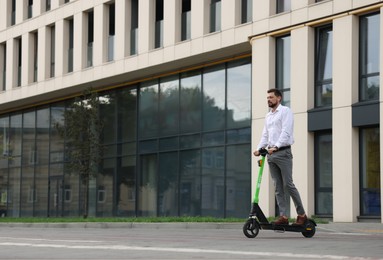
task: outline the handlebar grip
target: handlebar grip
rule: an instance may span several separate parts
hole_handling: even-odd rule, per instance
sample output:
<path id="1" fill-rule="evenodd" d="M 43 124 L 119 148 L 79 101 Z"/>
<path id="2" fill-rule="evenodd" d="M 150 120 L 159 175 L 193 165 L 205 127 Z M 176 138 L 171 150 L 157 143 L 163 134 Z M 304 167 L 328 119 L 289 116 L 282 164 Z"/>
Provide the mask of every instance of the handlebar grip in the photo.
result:
<path id="1" fill-rule="evenodd" d="M 268 154 L 268 150 L 264 148 L 261 148 L 258 150 L 261 156 L 266 156 Z"/>

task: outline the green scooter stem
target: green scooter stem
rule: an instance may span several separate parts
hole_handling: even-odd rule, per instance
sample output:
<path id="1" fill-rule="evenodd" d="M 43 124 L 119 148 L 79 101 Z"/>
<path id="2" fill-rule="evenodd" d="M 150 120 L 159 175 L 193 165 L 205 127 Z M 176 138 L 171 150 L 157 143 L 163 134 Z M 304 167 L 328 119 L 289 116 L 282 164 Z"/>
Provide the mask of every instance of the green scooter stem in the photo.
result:
<path id="1" fill-rule="evenodd" d="M 265 161 L 265 159 L 266 155 L 262 155 L 260 160 L 258 161 L 259 169 L 257 181 L 256 188 L 253 200 L 253 203 L 257 203 L 258 205 L 259 199 L 259 194 L 261 183 L 262 177 Z"/>

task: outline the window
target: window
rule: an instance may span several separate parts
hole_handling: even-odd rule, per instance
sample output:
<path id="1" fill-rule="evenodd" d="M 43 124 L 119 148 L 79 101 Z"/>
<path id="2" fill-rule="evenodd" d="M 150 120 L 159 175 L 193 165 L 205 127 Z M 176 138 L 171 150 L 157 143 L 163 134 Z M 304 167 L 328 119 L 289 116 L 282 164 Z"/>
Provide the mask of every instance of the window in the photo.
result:
<path id="1" fill-rule="evenodd" d="M 132 0 L 131 3 L 131 23 L 130 42 L 130 54 L 133 55 L 137 54 L 138 42 L 138 19 L 139 9 L 138 0 Z"/>
<path id="2" fill-rule="evenodd" d="M 360 214 L 363 216 L 380 216 L 381 214 L 380 169 L 380 133 L 379 127 L 372 127 L 370 128 L 364 128 L 360 129 L 360 201 Z"/>
<path id="3" fill-rule="evenodd" d="M 16 74 L 17 72 L 16 79 L 16 86 L 21 86 L 22 64 L 22 40 L 20 36 L 17 40 L 16 38 L 16 47 L 15 45 L 17 52 L 17 65 Z"/>
<path id="4" fill-rule="evenodd" d="M 316 42 L 315 73 L 315 107 L 332 106 L 332 60 L 333 55 L 332 42 L 332 26 L 330 25 L 324 27 L 316 28 Z"/>
<path id="5" fill-rule="evenodd" d="M 68 54 L 67 52 L 68 58 L 67 56 L 68 61 L 67 68 L 67 72 L 73 72 L 73 55 L 74 37 L 74 23 L 73 18 L 72 18 L 67 21 L 68 25 Z"/>
<path id="6" fill-rule="evenodd" d="M 332 173 L 332 132 L 316 132 L 315 135 L 315 201 L 315 215 L 330 216 L 334 213 L 333 212 Z"/>
<path id="7" fill-rule="evenodd" d="M 380 54 L 380 42 L 379 38 L 380 34 L 380 14 L 374 14 L 363 16 L 360 17 L 359 40 L 359 87 L 359 101 L 375 100 L 379 100 L 380 76 L 380 60 L 379 62 Z"/>
<path id="8" fill-rule="evenodd" d="M 181 31 L 181 39 L 182 41 L 187 40 L 191 38 L 191 0 L 182 0 L 182 4 Z"/>
<path id="9" fill-rule="evenodd" d="M 31 34 L 32 40 L 33 49 L 32 52 L 32 65 L 33 71 L 32 78 L 32 82 L 37 82 L 38 66 L 38 34 L 39 33 L 35 32 Z"/>
<path id="10" fill-rule="evenodd" d="M 95 12 L 91 11 L 87 13 L 88 22 L 87 31 L 88 29 L 87 40 L 87 62 L 86 66 L 89 67 L 93 66 L 93 50 L 94 32 L 94 13 Z"/>
<path id="11" fill-rule="evenodd" d="M 30 18 L 32 18 L 33 14 L 33 0 L 28 0 L 28 11 L 27 16 L 28 20 Z"/>
<path id="12" fill-rule="evenodd" d="M 100 203 L 105 203 L 106 201 L 106 187 L 103 185 L 99 185 L 97 191 L 97 202 Z"/>
<path id="13" fill-rule="evenodd" d="M 55 75 L 55 27 L 54 25 L 49 27 L 50 35 L 50 59 L 49 57 L 50 69 L 49 76 L 52 77 L 56 76 Z"/>
<path id="14" fill-rule="evenodd" d="M 252 0 L 241 0 L 241 23 L 245 23 L 253 21 L 252 20 Z"/>
<path id="15" fill-rule="evenodd" d="M 51 0 L 46 0 L 46 11 L 52 10 L 51 9 Z"/>
<path id="16" fill-rule="evenodd" d="M 114 3 L 109 5 L 109 14 L 108 41 L 108 50 L 107 61 L 112 61 L 114 58 L 114 47 L 115 29 L 115 5 Z"/>
<path id="17" fill-rule="evenodd" d="M 221 29 L 221 1 L 219 0 L 211 0 L 210 11 L 210 32 L 214 32 L 222 30 Z"/>
<path id="18" fill-rule="evenodd" d="M 290 11 L 291 9 L 291 0 L 277 0 L 277 4 L 276 9 L 277 7 L 276 13 L 280 13 Z"/>
<path id="19" fill-rule="evenodd" d="M 6 54 L 6 43 L 1 43 L 0 46 L 0 90 L 4 91 L 6 88 L 6 61 L 7 63 Z"/>
<path id="20" fill-rule="evenodd" d="M 276 87 L 282 92 L 283 96 L 282 104 L 290 107 L 290 79 L 291 73 L 290 75 L 291 66 L 290 43 L 290 35 L 279 37 L 276 40 Z"/>
<path id="21" fill-rule="evenodd" d="M 11 13 L 11 25 L 15 25 L 16 15 L 16 0 L 12 0 Z"/>
<path id="22" fill-rule="evenodd" d="M 158 48 L 163 46 L 163 27 L 164 5 L 164 1 L 162 0 L 156 0 L 156 4 L 155 8 L 156 12 L 155 17 L 155 48 Z"/>

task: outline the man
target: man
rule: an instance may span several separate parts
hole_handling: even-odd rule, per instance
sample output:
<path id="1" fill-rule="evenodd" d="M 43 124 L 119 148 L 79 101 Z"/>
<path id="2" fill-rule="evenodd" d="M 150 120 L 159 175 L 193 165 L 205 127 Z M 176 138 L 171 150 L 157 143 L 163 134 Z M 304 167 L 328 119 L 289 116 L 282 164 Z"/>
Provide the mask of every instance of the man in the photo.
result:
<path id="1" fill-rule="evenodd" d="M 268 151 L 268 155 L 267 157 L 271 176 L 273 180 L 275 188 L 275 192 L 280 214 L 279 218 L 273 223 L 278 224 L 288 224 L 289 222 L 286 213 L 286 207 L 285 188 L 289 191 L 291 197 L 295 205 L 298 216 L 295 225 L 303 225 L 307 219 L 300 195 L 293 182 L 292 175 L 292 157 L 291 146 L 294 142 L 293 133 L 293 128 L 294 124 L 292 111 L 288 107 L 281 105 L 282 95 L 278 89 L 269 89 L 267 92 L 267 100 L 270 110 L 266 117 L 261 139 L 256 150 L 253 154 L 256 156 L 260 156 L 259 149 L 265 147 Z"/>

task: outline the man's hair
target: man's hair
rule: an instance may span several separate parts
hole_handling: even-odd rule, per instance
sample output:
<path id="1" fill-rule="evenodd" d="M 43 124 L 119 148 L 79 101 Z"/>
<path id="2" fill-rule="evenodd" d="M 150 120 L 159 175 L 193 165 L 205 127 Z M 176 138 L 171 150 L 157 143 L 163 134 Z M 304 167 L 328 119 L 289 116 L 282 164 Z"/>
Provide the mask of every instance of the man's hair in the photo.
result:
<path id="1" fill-rule="evenodd" d="M 270 89 L 266 92 L 269 93 L 274 93 L 274 95 L 278 97 L 282 97 L 282 94 L 280 90 L 275 88 L 271 89 Z"/>

